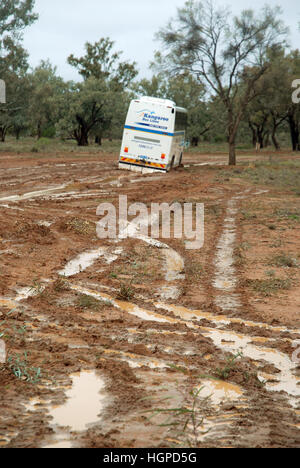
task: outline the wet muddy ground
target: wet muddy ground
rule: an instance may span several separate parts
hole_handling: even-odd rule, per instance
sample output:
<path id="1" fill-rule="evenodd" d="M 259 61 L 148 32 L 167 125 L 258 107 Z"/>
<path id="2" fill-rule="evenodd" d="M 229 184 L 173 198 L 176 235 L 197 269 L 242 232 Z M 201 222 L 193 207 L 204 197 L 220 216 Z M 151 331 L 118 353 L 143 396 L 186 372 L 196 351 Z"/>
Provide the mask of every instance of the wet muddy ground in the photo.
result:
<path id="1" fill-rule="evenodd" d="M 6 345 L 6 355 L 0 364 L 0 447 L 300 447 L 300 351 L 299 313 L 300 309 L 300 250 L 299 219 L 290 215 L 291 209 L 300 209 L 300 198 L 294 193 L 253 184 L 241 177 L 220 177 L 227 156 L 186 155 L 183 167 L 168 174 L 141 175 L 117 170 L 116 155 L 28 155 L 2 154 L 0 165 L 0 334 Z M 152 239 L 138 232 L 130 221 L 127 227 L 130 238 L 100 239 L 96 235 L 97 209 L 100 203 L 111 202 L 117 207 L 120 195 L 127 195 L 129 204 L 142 201 L 150 208 L 152 202 L 205 203 L 205 240 L 202 249 L 186 250 L 185 239 Z M 258 155 L 240 157 L 250 163 Z"/>

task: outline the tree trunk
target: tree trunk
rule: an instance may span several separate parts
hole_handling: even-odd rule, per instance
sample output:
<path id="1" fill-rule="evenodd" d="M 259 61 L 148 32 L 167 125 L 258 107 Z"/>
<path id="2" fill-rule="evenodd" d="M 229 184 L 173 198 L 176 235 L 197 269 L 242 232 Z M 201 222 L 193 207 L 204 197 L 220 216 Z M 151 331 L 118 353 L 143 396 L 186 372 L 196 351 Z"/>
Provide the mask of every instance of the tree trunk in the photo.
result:
<path id="1" fill-rule="evenodd" d="M 98 134 L 95 138 L 95 143 L 99 145 L 100 147 L 102 144 L 102 137 L 99 135 Z"/>
<path id="2" fill-rule="evenodd" d="M 41 124 L 39 121 L 37 128 L 37 139 L 39 140 L 41 138 L 42 134 L 42 129 Z"/>
<path id="3" fill-rule="evenodd" d="M 289 117 L 289 123 L 291 136 L 292 146 L 293 151 L 299 151 L 299 129 L 298 122 L 295 120 L 294 115 L 290 114 Z"/>
<path id="4" fill-rule="evenodd" d="M 255 149 L 257 142 L 257 135 L 256 130 L 253 126 L 251 122 L 249 120 L 249 126 L 251 130 L 252 134 L 252 144 Z"/>
<path id="5" fill-rule="evenodd" d="M 194 147 L 197 147 L 198 146 L 199 138 L 197 137 L 192 137 L 191 141 L 191 145 Z"/>
<path id="6" fill-rule="evenodd" d="M 278 151 L 280 150 L 280 145 L 278 141 L 276 136 L 276 132 L 277 128 L 275 127 L 273 127 L 272 134 L 271 139 L 272 137 L 272 141 L 277 152 Z"/>
<path id="7" fill-rule="evenodd" d="M 236 155 L 235 144 L 235 140 L 229 139 L 229 165 L 236 165 Z"/>
<path id="8" fill-rule="evenodd" d="M 89 144 L 88 135 L 88 131 L 86 127 L 82 125 L 80 125 L 77 130 L 74 131 L 74 135 L 76 139 L 78 147 L 79 146 L 88 146 Z"/>
<path id="9" fill-rule="evenodd" d="M 237 122 L 234 122 L 234 117 L 233 112 L 231 108 L 228 108 L 228 128 L 227 133 L 228 137 L 229 155 L 229 165 L 236 165 L 236 158 L 235 143 L 236 135 L 238 127 Z"/>
<path id="10" fill-rule="evenodd" d="M 264 135 L 264 147 L 267 148 L 269 146 L 270 142 L 270 134 L 268 130 Z"/>
<path id="11" fill-rule="evenodd" d="M 257 128 L 257 131 L 258 141 L 261 149 L 264 148 L 264 144 L 263 131 L 261 128 Z"/>
<path id="12" fill-rule="evenodd" d="M 6 131 L 5 127 L 1 127 L 0 130 L 0 138 L 1 142 L 3 142 L 4 144 L 6 135 Z"/>
<path id="13" fill-rule="evenodd" d="M 89 145 L 88 138 L 88 134 L 86 132 L 82 131 L 81 130 L 79 138 L 77 140 L 78 146 L 87 146 Z"/>

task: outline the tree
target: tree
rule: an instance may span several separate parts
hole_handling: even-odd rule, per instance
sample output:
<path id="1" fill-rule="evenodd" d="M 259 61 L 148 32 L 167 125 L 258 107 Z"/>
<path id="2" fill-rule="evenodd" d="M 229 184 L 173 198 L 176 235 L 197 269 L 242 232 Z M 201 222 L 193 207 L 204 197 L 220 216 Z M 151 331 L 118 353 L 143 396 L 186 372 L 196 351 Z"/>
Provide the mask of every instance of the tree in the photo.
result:
<path id="1" fill-rule="evenodd" d="M 129 63 L 119 61 L 122 51 L 113 52 L 114 41 L 112 41 L 108 38 L 102 38 L 93 44 L 86 42 L 85 47 L 86 53 L 83 57 L 77 58 L 72 54 L 67 59 L 69 64 L 76 68 L 85 80 L 91 77 L 102 80 L 108 80 L 117 88 L 123 90 L 127 88 L 138 73 L 136 66 L 136 62 Z"/>
<path id="2" fill-rule="evenodd" d="M 120 97 L 118 93 L 112 91 L 109 87 L 109 83 L 103 79 L 101 80 L 91 77 L 82 83 L 72 85 L 70 90 L 62 97 L 61 104 L 64 115 L 60 120 L 57 125 L 58 130 L 62 137 L 76 139 L 78 146 L 88 146 L 89 142 L 89 134 L 97 129 L 100 133 L 109 127 L 117 108 L 118 101 Z"/>
<path id="3" fill-rule="evenodd" d="M 287 101 L 288 103 L 288 114 L 287 119 L 290 131 L 292 147 L 293 151 L 300 151 L 300 107 L 298 103 L 293 103 L 290 96 L 291 86 L 295 79 L 299 79 L 300 73 L 300 52 L 297 48 L 297 50 L 291 52 L 287 57 L 289 64 L 289 73 L 287 77 L 288 81 L 288 87 L 289 97 Z"/>
<path id="4" fill-rule="evenodd" d="M 211 126 L 210 119 L 208 115 L 208 108 L 207 104 L 204 100 L 205 88 L 192 74 L 188 73 L 175 77 L 168 73 L 158 73 L 157 75 L 153 75 L 151 79 L 143 79 L 133 85 L 133 89 L 139 96 L 144 95 L 152 96 L 160 98 L 173 100 L 177 105 L 188 109 L 188 118 L 187 135 L 194 146 L 198 145 L 199 138 L 207 132 Z M 161 59 L 160 54 L 156 54 L 156 62 L 152 63 L 152 68 L 161 68 L 160 63 Z"/>
<path id="5" fill-rule="evenodd" d="M 68 86 L 61 77 L 57 76 L 57 69 L 51 65 L 49 61 L 42 61 L 39 66 L 34 69 L 30 76 L 32 87 L 29 110 L 30 120 L 38 139 L 42 136 L 43 131 L 50 127 L 54 128 L 55 124 L 60 118 L 58 102 L 67 90 Z"/>
<path id="6" fill-rule="evenodd" d="M 159 31 L 158 37 L 167 48 L 164 58 L 167 68 L 179 74 L 186 70 L 193 74 L 200 81 L 206 83 L 207 91 L 212 95 L 218 96 L 223 103 L 226 111 L 227 125 L 227 136 L 229 148 L 229 165 L 236 165 L 235 144 L 239 126 L 249 103 L 257 96 L 256 87 L 260 79 L 268 69 L 267 52 L 270 48 L 282 45 L 287 32 L 278 16 L 280 12 L 279 8 L 272 9 L 266 6 L 262 10 L 261 15 L 257 17 L 252 10 L 244 10 L 239 17 L 235 17 L 229 22 L 230 15 L 228 10 L 223 8 L 216 9 L 211 1 L 201 2 L 190 0 L 185 3 L 185 7 L 177 10 L 177 18 L 169 23 L 166 28 Z"/>
<path id="7" fill-rule="evenodd" d="M 26 27 L 30 25 L 37 20 L 38 16 L 37 14 L 33 13 L 34 3 L 35 5 L 35 0 L 5 0 L 1 2 L 0 9 L 0 35 L 1 41 L 3 37 L 8 35 L 12 36 L 13 35 L 19 34 L 19 40 L 20 38 L 20 32 Z"/>
<path id="8" fill-rule="evenodd" d="M 91 119 L 89 124 L 81 122 L 80 129 L 76 130 L 76 138 L 79 145 L 88 145 L 88 135 L 93 133 L 96 143 L 101 144 L 104 131 L 110 130 L 111 135 L 113 132 L 113 126 L 120 125 L 120 116 L 124 117 L 123 106 L 128 100 L 125 94 L 134 79 L 138 73 L 135 62 L 129 63 L 120 61 L 121 51 L 113 52 L 114 42 L 107 38 L 102 38 L 93 44 L 87 42 L 85 45 L 86 54 L 82 57 L 76 58 L 73 54 L 68 57 L 68 63 L 77 69 L 86 82 L 90 83 L 86 86 L 78 85 L 76 93 L 85 92 L 84 99 L 86 108 L 89 102 L 92 106 L 89 110 Z M 117 108 L 108 110 L 107 104 L 112 102 L 112 94 L 115 93 L 115 97 L 114 102 Z M 98 100 L 100 96 L 95 85 L 97 81 L 101 95 L 100 101 Z M 97 95 L 93 101 L 91 93 L 93 89 Z M 77 105 L 79 103 L 78 98 L 76 98 Z M 97 101 L 96 108 L 93 107 Z M 101 105 L 98 109 L 98 107 L 101 101 Z M 105 91 L 107 95 L 105 98 Z"/>
<path id="9" fill-rule="evenodd" d="M 15 128 L 17 136 L 26 123 L 28 100 L 27 102 L 29 85 L 26 75 L 28 67 L 28 55 L 21 45 L 22 33 L 23 29 L 33 23 L 39 17 L 33 12 L 34 0 L 6 0 L 1 2 L 0 7 L 0 76 L 6 83 L 7 103 L 0 106 L 0 137 L 1 141 L 5 141 L 6 132 L 11 128 Z"/>
<path id="10" fill-rule="evenodd" d="M 0 106 L 0 139 L 3 143 L 9 129 L 14 128 L 19 133 L 23 127 L 24 128 L 27 117 L 29 90 L 30 87 L 27 75 L 28 65 L 28 54 L 18 43 L 14 43 L 10 38 L 5 38 L 6 50 L 6 55 L 0 62 L 0 76 L 6 83 L 6 87 L 7 103 Z"/>
<path id="11" fill-rule="evenodd" d="M 268 53 L 268 58 L 270 65 L 268 69 L 261 79 L 257 87 L 257 92 L 258 96 L 252 101 L 248 107 L 245 117 L 251 130 L 252 134 L 253 145 L 255 146 L 258 141 L 262 149 L 265 146 L 268 135 L 270 135 L 276 151 L 280 149 L 280 144 L 277 137 L 277 130 L 286 122 L 291 102 L 291 97 L 290 84 L 291 80 L 290 73 L 290 64 L 283 48 L 275 50 L 271 49 Z"/>

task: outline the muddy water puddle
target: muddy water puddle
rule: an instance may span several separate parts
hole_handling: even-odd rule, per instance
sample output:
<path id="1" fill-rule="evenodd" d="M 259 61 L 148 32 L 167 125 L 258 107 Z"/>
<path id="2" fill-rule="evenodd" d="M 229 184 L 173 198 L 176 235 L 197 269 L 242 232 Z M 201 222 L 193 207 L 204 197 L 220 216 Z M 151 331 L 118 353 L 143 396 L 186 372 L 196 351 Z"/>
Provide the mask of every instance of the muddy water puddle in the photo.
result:
<path id="1" fill-rule="evenodd" d="M 66 392 L 66 396 L 67 400 L 65 404 L 60 406 L 49 409 L 49 413 L 53 419 L 52 424 L 64 427 L 68 427 L 73 431 L 79 432 L 85 430 L 88 425 L 99 421 L 99 414 L 103 411 L 104 407 L 105 393 L 104 395 L 105 381 L 93 372 L 86 371 L 79 374 L 75 374 L 71 376 L 72 380 L 72 388 Z"/>
<path id="2" fill-rule="evenodd" d="M 150 369 L 164 369 L 168 367 L 166 363 L 158 359 L 151 359 L 144 357 L 139 356 L 141 355 L 136 355 L 133 353 L 124 352 L 116 350 L 110 349 L 106 349 L 102 352 L 106 355 L 111 356 L 117 356 L 122 360 L 126 361 L 131 368 L 147 367 Z"/>
<path id="3" fill-rule="evenodd" d="M 215 261 L 215 277 L 213 281 L 213 286 L 216 291 L 215 304 L 223 310 L 237 310 L 241 305 L 237 294 L 233 294 L 237 283 L 236 271 L 235 269 L 234 252 L 236 237 L 236 222 L 235 217 L 237 213 L 237 199 L 231 199 L 228 203 L 225 220 L 224 221 L 224 229 L 217 244 L 217 251 Z"/>
<path id="4" fill-rule="evenodd" d="M 162 253 L 164 256 L 164 262 L 165 280 L 169 283 L 173 283 L 185 279 L 184 268 L 184 261 L 182 257 L 174 250 L 170 248 L 166 249 L 162 249 Z M 158 295 L 164 300 L 174 299 L 178 299 L 180 295 L 180 289 L 176 283 L 171 285 L 164 285 L 159 288 Z"/>
<path id="5" fill-rule="evenodd" d="M 240 386 L 227 382 L 219 380 L 213 380 L 203 379 L 200 383 L 198 390 L 200 390 L 199 396 L 202 398 L 206 398 L 209 399 L 210 403 L 218 407 L 221 403 L 239 401 L 242 396 L 244 392 Z"/>
<path id="6" fill-rule="evenodd" d="M 291 405 L 295 407 L 299 403 L 300 391 L 298 383 L 299 381 L 295 373 L 297 366 L 287 355 L 276 349 L 258 346 L 253 342 L 253 338 L 245 335 L 224 331 L 213 329 L 207 329 L 207 331 L 203 332 L 204 336 L 211 338 L 216 347 L 231 353 L 235 353 L 242 352 L 243 357 L 247 357 L 259 362 L 266 362 L 272 365 L 281 372 L 275 374 L 275 382 L 266 382 L 266 388 L 271 391 L 285 391 L 289 396 L 289 401 Z"/>
<path id="7" fill-rule="evenodd" d="M 42 444 L 42 448 L 69 448 L 72 446 L 71 433 L 85 431 L 89 427 L 100 422 L 103 414 L 103 411 L 107 405 L 107 396 L 105 392 L 105 380 L 92 371 L 82 371 L 81 373 L 71 375 L 72 383 L 70 388 L 67 388 L 65 393 L 66 399 L 65 405 L 51 406 L 44 401 L 31 400 L 26 407 L 26 411 L 34 411 L 39 408 L 43 407 L 52 418 L 51 423 L 51 428 L 55 431 L 55 435 L 51 441 L 50 440 Z"/>
<path id="8" fill-rule="evenodd" d="M 0 202 L 8 201 L 13 202 L 21 201 L 39 197 L 41 197 L 50 193 L 55 192 L 55 191 L 64 189 L 67 186 L 65 185 L 66 184 L 46 189 L 26 193 L 22 195 L 13 195 L 0 198 Z"/>
<path id="9" fill-rule="evenodd" d="M 80 253 L 77 257 L 68 262 L 64 268 L 58 272 L 61 276 L 69 277 L 73 276 L 85 270 L 92 265 L 97 260 L 102 257 L 103 257 L 107 264 L 109 264 L 115 261 L 121 253 L 123 249 L 116 249 L 111 253 L 109 253 L 107 248 L 101 247 L 93 250 Z"/>
<path id="10" fill-rule="evenodd" d="M 161 302 L 154 303 L 156 308 L 167 310 L 168 312 L 172 312 L 175 316 L 179 317 L 185 320 L 194 320 L 198 321 L 205 320 L 211 321 L 217 328 L 221 328 L 225 325 L 236 324 L 242 325 L 246 327 L 259 328 L 276 332 L 286 332 L 300 334 L 300 330 L 296 329 L 289 329 L 286 327 L 272 326 L 262 322 L 255 322 L 234 317 L 229 317 L 226 315 L 216 315 L 208 312 L 204 312 L 200 310 L 192 310 L 187 308 L 183 306 L 179 306 L 172 304 L 165 304 Z"/>
<path id="11" fill-rule="evenodd" d="M 289 397 L 289 401 L 292 406 L 296 407 L 298 403 L 300 395 L 299 380 L 295 373 L 297 367 L 288 356 L 275 348 L 261 347 L 261 343 L 275 340 L 262 337 L 255 337 L 216 328 L 201 327 L 189 322 L 195 316 L 195 311 L 189 311 L 185 308 L 173 306 L 164 305 L 165 308 L 180 316 L 181 320 L 179 320 L 140 308 L 136 305 L 128 302 L 115 300 L 110 296 L 106 294 L 84 289 L 78 286 L 71 285 L 72 288 L 85 294 L 92 295 L 100 300 L 110 300 L 113 305 L 144 320 L 150 320 L 165 323 L 184 324 L 191 328 L 200 330 L 203 335 L 211 339 L 216 347 L 226 352 L 235 353 L 241 352 L 244 357 L 250 358 L 257 362 L 265 362 L 273 365 L 280 372 L 275 375 L 276 380 L 271 382 L 266 382 L 266 388 L 271 391 L 285 391 Z M 219 323 L 225 318 L 223 317 L 219 318 Z M 160 302 L 157 307 L 163 307 Z"/>

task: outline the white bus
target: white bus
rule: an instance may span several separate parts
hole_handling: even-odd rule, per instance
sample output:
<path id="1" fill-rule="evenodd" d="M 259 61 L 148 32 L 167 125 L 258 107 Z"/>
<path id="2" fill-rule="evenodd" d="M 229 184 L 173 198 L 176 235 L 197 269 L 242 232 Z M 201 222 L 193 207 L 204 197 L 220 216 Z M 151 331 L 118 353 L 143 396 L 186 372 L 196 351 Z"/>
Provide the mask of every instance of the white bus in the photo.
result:
<path id="1" fill-rule="evenodd" d="M 131 101 L 128 112 L 125 124 L 119 162 L 119 168 L 145 173 L 154 171 L 167 172 L 172 168 L 177 167 L 181 164 L 185 142 L 185 137 L 187 121 L 187 110 L 176 106 L 175 102 L 170 100 L 151 97 L 142 97 L 142 98 Z"/>

